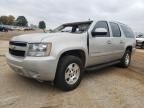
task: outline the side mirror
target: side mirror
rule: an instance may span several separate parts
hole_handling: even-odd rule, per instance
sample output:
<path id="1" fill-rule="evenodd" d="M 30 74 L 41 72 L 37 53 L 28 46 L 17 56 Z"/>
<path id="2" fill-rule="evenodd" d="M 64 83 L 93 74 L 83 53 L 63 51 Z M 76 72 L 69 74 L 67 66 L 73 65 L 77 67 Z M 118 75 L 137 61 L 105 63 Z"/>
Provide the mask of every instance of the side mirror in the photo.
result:
<path id="1" fill-rule="evenodd" d="M 95 31 L 92 31 L 92 36 L 101 35 L 106 35 L 108 32 L 106 28 L 96 28 Z"/>

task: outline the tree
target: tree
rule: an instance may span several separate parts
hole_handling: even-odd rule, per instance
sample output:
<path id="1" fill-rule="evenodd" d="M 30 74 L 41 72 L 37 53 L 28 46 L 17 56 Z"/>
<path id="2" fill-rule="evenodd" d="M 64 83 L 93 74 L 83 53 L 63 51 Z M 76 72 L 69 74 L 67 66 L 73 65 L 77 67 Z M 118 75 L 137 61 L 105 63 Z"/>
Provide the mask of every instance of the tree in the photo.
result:
<path id="1" fill-rule="evenodd" d="M 1 16 L 0 19 L 0 23 L 6 25 L 13 25 L 15 20 L 15 17 L 11 15 L 7 16 Z"/>
<path id="2" fill-rule="evenodd" d="M 16 20 L 16 25 L 19 26 L 28 26 L 28 22 L 26 18 L 23 16 L 19 16 Z"/>
<path id="3" fill-rule="evenodd" d="M 45 30 L 46 26 L 46 25 L 44 21 L 40 21 L 39 24 L 39 28 Z"/>
<path id="4" fill-rule="evenodd" d="M 6 16 L 1 16 L 0 18 L 0 22 L 3 24 L 8 24 L 8 17 Z"/>
<path id="5" fill-rule="evenodd" d="M 9 25 L 13 25 L 15 20 L 15 17 L 11 15 L 8 16 L 8 20 L 7 24 Z"/>

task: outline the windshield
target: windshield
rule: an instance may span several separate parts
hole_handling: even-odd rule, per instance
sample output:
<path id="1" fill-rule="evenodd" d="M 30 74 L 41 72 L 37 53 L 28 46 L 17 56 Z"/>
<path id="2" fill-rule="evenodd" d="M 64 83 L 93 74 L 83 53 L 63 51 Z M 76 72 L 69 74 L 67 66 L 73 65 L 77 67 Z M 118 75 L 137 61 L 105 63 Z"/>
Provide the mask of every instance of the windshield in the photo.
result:
<path id="1" fill-rule="evenodd" d="M 93 21 L 89 21 L 85 22 L 80 22 L 72 23 L 64 24 L 58 27 L 51 32 L 63 32 L 76 33 L 81 33 L 86 32 L 89 28 L 92 22 Z"/>
<path id="2" fill-rule="evenodd" d="M 144 38 L 144 35 L 138 35 L 137 38 Z"/>

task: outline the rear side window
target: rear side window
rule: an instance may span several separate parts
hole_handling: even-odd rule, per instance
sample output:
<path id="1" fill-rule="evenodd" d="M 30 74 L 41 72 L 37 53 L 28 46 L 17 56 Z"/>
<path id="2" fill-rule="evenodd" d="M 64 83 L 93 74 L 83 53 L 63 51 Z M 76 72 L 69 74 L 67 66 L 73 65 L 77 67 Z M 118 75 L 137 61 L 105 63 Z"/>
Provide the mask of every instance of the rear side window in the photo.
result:
<path id="1" fill-rule="evenodd" d="M 103 28 L 107 29 L 108 33 L 106 35 L 100 36 L 101 37 L 110 37 L 109 29 L 108 25 L 106 21 L 100 21 L 98 22 L 97 22 L 93 30 L 93 31 L 97 28 Z M 98 34 L 96 37 L 99 37 L 99 36 Z"/>
<path id="2" fill-rule="evenodd" d="M 134 38 L 135 37 L 133 31 L 128 27 L 124 25 L 121 25 L 121 27 L 124 33 L 127 38 Z"/>
<path id="3" fill-rule="evenodd" d="M 113 37 L 121 37 L 121 32 L 119 27 L 118 24 L 111 22 L 110 21 L 110 25 L 112 30 Z"/>

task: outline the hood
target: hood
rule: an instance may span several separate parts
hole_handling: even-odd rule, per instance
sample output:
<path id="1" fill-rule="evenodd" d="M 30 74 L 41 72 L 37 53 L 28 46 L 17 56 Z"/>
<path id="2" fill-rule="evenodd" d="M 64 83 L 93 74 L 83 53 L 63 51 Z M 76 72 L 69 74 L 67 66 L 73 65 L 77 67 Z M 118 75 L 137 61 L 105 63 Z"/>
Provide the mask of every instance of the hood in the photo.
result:
<path id="1" fill-rule="evenodd" d="M 18 36 L 13 37 L 11 40 L 12 41 L 21 41 L 30 43 L 33 42 L 41 42 L 42 39 L 48 35 L 45 33 L 35 33 L 33 34 L 26 34 Z"/>
<path id="2" fill-rule="evenodd" d="M 136 38 L 136 40 L 143 41 L 144 41 L 144 38 Z"/>
<path id="3" fill-rule="evenodd" d="M 12 38 L 11 41 L 22 41 L 30 43 L 40 42 L 45 39 L 50 38 L 58 38 L 56 37 L 60 38 L 58 37 L 63 37 L 67 36 L 65 37 L 70 36 L 81 35 L 79 34 L 65 33 L 60 33 L 62 32 L 58 33 L 42 33 L 28 34 L 17 36 Z"/>

